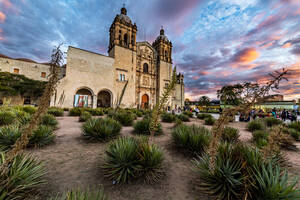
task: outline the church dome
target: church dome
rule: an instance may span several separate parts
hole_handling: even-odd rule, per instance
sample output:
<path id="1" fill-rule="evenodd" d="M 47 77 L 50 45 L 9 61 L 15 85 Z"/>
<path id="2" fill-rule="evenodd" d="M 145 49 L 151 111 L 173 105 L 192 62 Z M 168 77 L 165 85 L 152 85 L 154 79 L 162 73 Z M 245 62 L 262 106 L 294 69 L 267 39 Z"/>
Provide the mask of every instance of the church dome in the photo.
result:
<path id="1" fill-rule="evenodd" d="M 128 23 L 132 23 L 131 20 L 127 15 L 127 9 L 123 6 L 121 9 L 121 14 L 120 14 L 117 16 L 121 19 L 119 20 L 122 20 Z"/>
<path id="2" fill-rule="evenodd" d="M 160 31 L 160 35 L 158 36 L 156 40 L 163 40 L 168 41 L 168 39 L 166 35 L 165 36 L 163 26 Z"/>

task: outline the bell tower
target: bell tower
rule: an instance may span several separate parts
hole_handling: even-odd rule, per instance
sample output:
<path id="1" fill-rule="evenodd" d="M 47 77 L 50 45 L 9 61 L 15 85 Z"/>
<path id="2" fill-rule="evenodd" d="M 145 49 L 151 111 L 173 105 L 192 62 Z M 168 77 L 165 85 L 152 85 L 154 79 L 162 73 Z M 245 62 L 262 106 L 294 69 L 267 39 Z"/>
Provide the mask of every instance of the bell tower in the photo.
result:
<path id="1" fill-rule="evenodd" d="M 160 34 L 156 39 L 155 42 L 153 42 L 152 46 L 155 48 L 158 53 L 158 58 L 160 61 L 164 61 L 170 63 L 172 63 L 172 42 L 168 40 L 167 35 L 166 37 L 165 32 L 163 28 L 164 27 L 161 27 Z"/>
<path id="2" fill-rule="evenodd" d="M 121 9 L 121 13 L 116 15 L 116 16 L 112 24 L 111 24 L 109 32 L 110 32 L 110 36 L 108 52 L 110 56 L 114 57 L 114 56 L 111 51 L 116 45 L 121 47 L 135 51 L 136 51 L 136 41 L 137 27 L 135 23 L 133 24 L 131 20 L 127 15 L 127 10 L 124 5 Z"/>

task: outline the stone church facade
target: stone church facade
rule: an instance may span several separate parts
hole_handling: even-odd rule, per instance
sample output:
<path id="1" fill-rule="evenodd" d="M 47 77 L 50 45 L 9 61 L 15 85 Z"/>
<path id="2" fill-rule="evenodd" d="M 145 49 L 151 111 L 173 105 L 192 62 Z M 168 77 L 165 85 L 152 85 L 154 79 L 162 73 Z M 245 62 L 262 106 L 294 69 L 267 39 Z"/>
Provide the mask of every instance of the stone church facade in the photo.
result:
<path id="1" fill-rule="evenodd" d="M 127 10 L 122 8 L 121 13 L 116 16 L 109 30 L 109 38 L 108 56 L 106 56 L 73 47 L 69 47 L 67 53 L 67 61 L 65 77 L 61 79 L 55 94 L 51 101 L 51 106 L 68 107 L 113 107 L 120 97 L 127 81 L 128 81 L 122 100 L 121 106 L 125 107 L 144 108 L 152 108 L 170 82 L 172 74 L 172 44 L 165 35 L 163 29 L 160 30 L 160 34 L 153 43 L 152 45 L 148 42 L 136 42 L 136 38 L 138 30 L 136 25 L 127 15 Z M 184 107 L 184 89 L 183 74 L 177 74 L 177 83 L 174 91 L 168 102 L 169 107 Z"/>
<path id="2" fill-rule="evenodd" d="M 136 25 L 127 15 L 127 10 L 123 7 L 120 14 L 117 14 L 109 30 L 109 39 L 108 56 L 69 46 L 67 53 L 67 62 L 55 93 L 51 100 L 50 105 L 60 107 L 89 107 L 93 108 L 100 107 L 114 107 L 121 95 L 127 82 L 127 85 L 122 100 L 121 107 L 143 108 L 152 108 L 156 103 L 171 80 L 173 66 L 172 65 L 172 44 L 165 34 L 163 29 L 160 30 L 160 34 L 152 44 L 148 42 L 136 42 L 136 38 L 138 30 Z M 25 65 L 26 67 L 20 69 L 19 73 L 38 80 L 43 80 L 48 78 L 44 77 L 44 73 L 49 74 L 48 65 L 41 64 L 10 59 L 9 62 L 5 60 L 5 63 L 16 63 L 20 66 Z M 175 89 L 168 101 L 168 106 L 173 107 L 184 107 L 184 78 L 182 74 L 178 74 Z M 3 70 L 11 72 L 13 70 L 12 66 L 8 66 Z M 0 56 L 0 60 L 5 59 Z"/>

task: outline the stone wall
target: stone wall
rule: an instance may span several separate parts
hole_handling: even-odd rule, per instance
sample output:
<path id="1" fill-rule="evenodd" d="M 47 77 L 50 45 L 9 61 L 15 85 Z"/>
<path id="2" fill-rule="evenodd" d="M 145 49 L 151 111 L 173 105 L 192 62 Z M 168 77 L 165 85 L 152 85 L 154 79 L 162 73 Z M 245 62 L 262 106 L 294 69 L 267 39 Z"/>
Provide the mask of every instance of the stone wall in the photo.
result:
<path id="1" fill-rule="evenodd" d="M 67 54 L 67 59 L 66 76 L 60 80 L 57 90 L 56 95 L 53 96 L 51 102 L 51 106 L 68 107 L 73 107 L 74 103 L 74 99 L 76 92 L 80 89 L 85 89 L 89 90 L 92 94 L 92 101 L 90 106 L 94 108 L 97 107 L 97 97 L 99 92 L 103 90 L 108 91 L 112 96 L 111 100 L 111 104 L 115 103 L 116 93 L 114 89 L 114 59 L 110 57 L 95 53 L 72 47 L 69 47 Z"/>
<path id="2" fill-rule="evenodd" d="M 17 69 L 19 72 L 19 74 L 24 75 L 29 78 L 32 79 L 42 81 L 47 81 L 47 77 L 50 73 L 49 69 L 49 65 L 37 63 L 29 61 L 26 61 L 8 58 L 0 57 L 0 71 L 14 73 L 14 69 Z M 42 72 L 46 73 L 46 77 L 42 77 Z"/>

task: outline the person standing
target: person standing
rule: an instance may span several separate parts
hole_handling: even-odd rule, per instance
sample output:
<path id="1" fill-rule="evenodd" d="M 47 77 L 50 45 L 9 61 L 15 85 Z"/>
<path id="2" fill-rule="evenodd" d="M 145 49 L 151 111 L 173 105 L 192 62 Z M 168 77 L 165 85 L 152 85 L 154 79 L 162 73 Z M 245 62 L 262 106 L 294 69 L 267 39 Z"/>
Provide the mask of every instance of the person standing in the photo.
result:
<path id="1" fill-rule="evenodd" d="M 281 117 L 283 121 L 285 121 L 287 117 L 287 113 L 285 109 L 284 109 L 281 114 Z"/>

